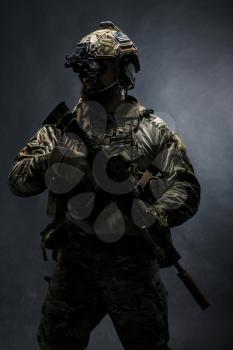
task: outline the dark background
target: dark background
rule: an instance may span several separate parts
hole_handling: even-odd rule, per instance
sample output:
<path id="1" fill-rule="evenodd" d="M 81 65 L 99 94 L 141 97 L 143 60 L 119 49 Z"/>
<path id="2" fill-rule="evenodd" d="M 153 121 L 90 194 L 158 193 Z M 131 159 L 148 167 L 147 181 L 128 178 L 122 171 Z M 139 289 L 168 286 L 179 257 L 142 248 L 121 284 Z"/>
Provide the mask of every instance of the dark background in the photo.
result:
<path id="1" fill-rule="evenodd" d="M 12 195 L 7 188 L 7 177 L 14 158 L 19 150 L 40 126 L 42 121 L 58 102 L 65 100 L 72 108 L 77 101 L 80 86 L 76 75 L 63 67 L 65 54 L 70 53 L 82 36 L 96 29 L 101 20 L 111 20 L 121 27 L 138 46 L 142 70 L 137 77 L 137 86 L 132 93 L 144 105 L 158 111 L 179 134 L 185 143 L 202 187 L 201 205 L 197 215 L 181 226 L 173 230 L 174 240 L 183 257 L 183 264 L 187 266 L 211 302 L 211 307 L 205 312 L 201 311 L 181 283 L 172 269 L 162 271 L 163 280 L 169 292 L 169 307 L 171 346 L 176 350 L 215 350 L 232 348 L 233 296 L 232 272 L 233 268 L 233 223 L 232 200 L 233 196 L 232 135 L 232 112 L 233 102 L 232 93 L 233 25 L 232 1 L 189 1 L 145 0 L 137 3 L 129 0 L 95 2 L 14 0 L 6 3 L 1 2 L 1 110 L 1 146 L 0 150 L 1 172 L 1 208 L 0 273 L 1 280 L 0 301 L 1 305 L 0 328 L 1 350 L 37 350 L 36 334 L 40 316 L 40 307 L 45 295 L 47 286 L 43 279 L 43 274 L 49 274 L 53 266 L 52 262 L 44 263 L 41 256 L 39 233 L 47 221 L 45 213 L 47 193 L 35 197 L 19 198 Z M 115 350 L 122 348 L 110 320 L 107 316 L 92 334 L 88 350 L 110 349 Z"/>

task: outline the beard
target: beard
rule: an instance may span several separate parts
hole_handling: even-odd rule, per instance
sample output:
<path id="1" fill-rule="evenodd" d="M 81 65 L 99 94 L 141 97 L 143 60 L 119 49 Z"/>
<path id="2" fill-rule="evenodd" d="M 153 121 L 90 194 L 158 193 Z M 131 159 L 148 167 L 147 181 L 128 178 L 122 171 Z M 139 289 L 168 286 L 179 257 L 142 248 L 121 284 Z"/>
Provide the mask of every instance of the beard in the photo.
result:
<path id="1" fill-rule="evenodd" d="M 120 91 L 121 88 L 119 82 L 117 81 L 111 86 L 107 87 L 97 81 L 96 83 L 89 86 L 87 86 L 84 84 L 82 84 L 81 93 L 81 94 L 84 99 L 93 100 L 97 100 L 99 101 L 107 99 L 117 92 Z M 103 89 L 107 88 L 106 89 L 106 90 Z"/>

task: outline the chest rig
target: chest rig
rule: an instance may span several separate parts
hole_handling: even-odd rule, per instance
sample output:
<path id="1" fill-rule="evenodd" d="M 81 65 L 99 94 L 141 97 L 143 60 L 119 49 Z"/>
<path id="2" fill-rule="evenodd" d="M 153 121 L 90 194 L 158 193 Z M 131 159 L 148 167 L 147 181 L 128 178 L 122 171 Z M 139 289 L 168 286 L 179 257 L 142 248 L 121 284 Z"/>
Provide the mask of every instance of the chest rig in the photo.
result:
<path id="1" fill-rule="evenodd" d="M 125 102 L 120 105 L 114 113 L 106 113 L 102 106 L 95 102 L 91 101 L 79 103 L 74 111 L 78 120 L 80 126 L 82 127 L 92 140 L 94 145 L 101 147 L 102 150 L 108 152 L 109 155 L 113 156 L 121 154 L 127 162 L 128 161 L 131 165 L 131 173 L 138 179 L 142 173 L 138 168 L 137 160 L 139 156 L 138 140 L 136 136 L 136 133 L 143 118 L 148 118 L 150 114 L 153 110 L 144 108 L 144 107 L 137 103 L 137 100 L 131 96 L 128 96 Z"/>

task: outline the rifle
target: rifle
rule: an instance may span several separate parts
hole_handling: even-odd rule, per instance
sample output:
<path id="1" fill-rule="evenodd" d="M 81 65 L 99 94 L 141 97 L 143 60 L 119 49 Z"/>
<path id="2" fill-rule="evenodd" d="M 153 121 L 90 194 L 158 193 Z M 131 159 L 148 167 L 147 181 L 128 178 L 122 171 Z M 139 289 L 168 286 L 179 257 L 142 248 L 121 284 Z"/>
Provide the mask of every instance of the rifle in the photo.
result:
<path id="1" fill-rule="evenodd" d="M 185 269 L 181 265 L 178 261 L 180 258 L 179 253 L 176 257 L 176 250 L 174 252 L 175 260 L 171 264 L 176 268 L 178 276 L 184 284 L 200 307 L 204 310 L 210 306 L 208 301 L 197 285 L 192 278 L 190 273 Z M 141 228 L 141 232 L 145 239 L 150 245 L 160 261 L 164 261 L 164 255 L 159 247 L 152 238 L 148 230 L 145 226 Z M 148 182 L 152 176 L 155 171 L 156 173 L 156 169 L 154 166 L 150 166 L 144 173 L 136 186 L 139 192 L 143 193 L 143 189 Z M 172 248 L 176 249 L 172 246 Z"/>

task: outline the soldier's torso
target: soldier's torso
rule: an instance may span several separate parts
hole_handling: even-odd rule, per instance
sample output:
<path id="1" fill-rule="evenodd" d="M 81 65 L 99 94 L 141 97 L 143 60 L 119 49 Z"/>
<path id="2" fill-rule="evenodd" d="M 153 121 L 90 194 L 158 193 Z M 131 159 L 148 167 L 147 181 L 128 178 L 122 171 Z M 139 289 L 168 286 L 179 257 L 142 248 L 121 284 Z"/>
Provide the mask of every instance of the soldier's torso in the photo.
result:
<path id="1" fill-rule="evenodd" d="M 106 152 L 111 156 L 123 153 L 128 160 L 134 164 L 134 175 L 138 181 L 146 169 L 152 164 L 158 152 L 160 140 L 159 133 L 159 128 L 164 126 L 164 122 L 158 117 L 151 114 L 151 110 L 148 110 L 139 104 L 134 99 L 129 102 L 121 104 L 114 114 L 107 114 L 103 107 L 95 102 L 91 102 L 79 103 L 73 112 L 76 116 L 80 126 L 86 131 L 93 141 L 94 144 Z M 91 222 L 90 224 L 88 217 L 83 220 L 76 220 L 76 208 L 70 205 L 68 216 L 75 225 L 79 232 L 95 233 L 101 240 L 109 242 L 105 234 L 110 233 L 111 229 L 107 226 L 103 226 L 103 237 Z M 128 236 L 134 235 L 141 236 L 141 231 L 132 220 L 123 215 L 124 225 L 117 223 L 113 229 L 113 236 L 117 232 L 116 238 L 121 238 L 125 234 Z M 118 216 L 116 205 L 113 209 L 110 204 L 107 208 L 103 207 L 100 215 L 102 223 L 107 223 L 108 219 L 112 216 L 114 221 Z M 85 154 L 85 147 L 83 142 L 79 139 L 72 140 L 68 137 L 67 146 L 70 142 L 70 147 L 76 148 L 78 151 L 82 150 Z M 53 205 L 53 200 L 51 199 L 48 206 L 48 215 L 54 216 L 56 205 Z M 169 243 L 168 247 L 170 250 L 170 230 L 166 229 L 167 242 Z M 171 263 L 171 259 L 163 265 L 168 267 Z M 103 166 L 99 165 L 96 161 L 97 166 L 104 171 Z M 162 189 L 162 192 L 158 187 L 159 192 L 163 193 L 166 189 Z M 165 230 L 163 235 L 165 238 Z"/>
<path id="2" fill-rule="evenodd" d="M 120 154 L 128 161 L 132 164 L 131 174 L 138 180 L 151 163 L 154 155 L 154 150 L 153 145 L 157 141 L 153 139 L 149 111 L 139 104 L 134 99 L 129 102 L 123 103 L 118 107 L 114 114 L 107 114 L 102 105 L 92 101 L 79 103 L 74 112 L 78 120 L 80 126 L 86 131 L 93 141 L 93 143 L 101 149 L 106 155 L 107 159 Z M 106 174 L 106 167 L 99 152 L 95 158 L 92 167 L 93 176 L 101 188 L 106 192 L 114 194 L 123 194 L 125 190 L 123 183 L 111 182 Z M 128 217 L 124 215 L 124 222 L 121 226 L 121 219 L 116 225 L 118 230 L 133 235 L 141 235 L 139 228 Z M 92 224 L 88 225 L 88 219 L 81 222 L 76 220 L 75 215 L 75 208 L 69 207 L 70 213 L 69 218 L 84 230 L 86 230 L 90 233 L 95 233 L 95 229 Z M 102 231 L 109 231 L 112 229 L 107 225 L 107 221 L 114 211 L 114 207 L 110 208 L 112 204 L 102 208 L 102 216 L 106 215 L 106 219 L 102 220 L 106 222 L 106 227 Z M 116 207 L 116 212 L 115 217 L 119 216 Z"/>
<path id="3" fill-rule="evenodd" d="M 153 160 L 155 152 L 155 147 L 156 141 L 153 137 L 152 128 L 156 118 L 155 116 L 151 116 L 148 110 L 137 102 L 135 98 L 131 98 L 126 102 L 121 104 L 114 113 L 108 114 L 102 106 L 96 102 L 92 101 L 89 101 L 78 104 L 75 111 L 79 124 L 89 135 L 92 139 L 94 143 L 113 155 L 123 152 L 126 157 L 137 166 L 137 169 L 140 173 L 146 170 Z"/>

